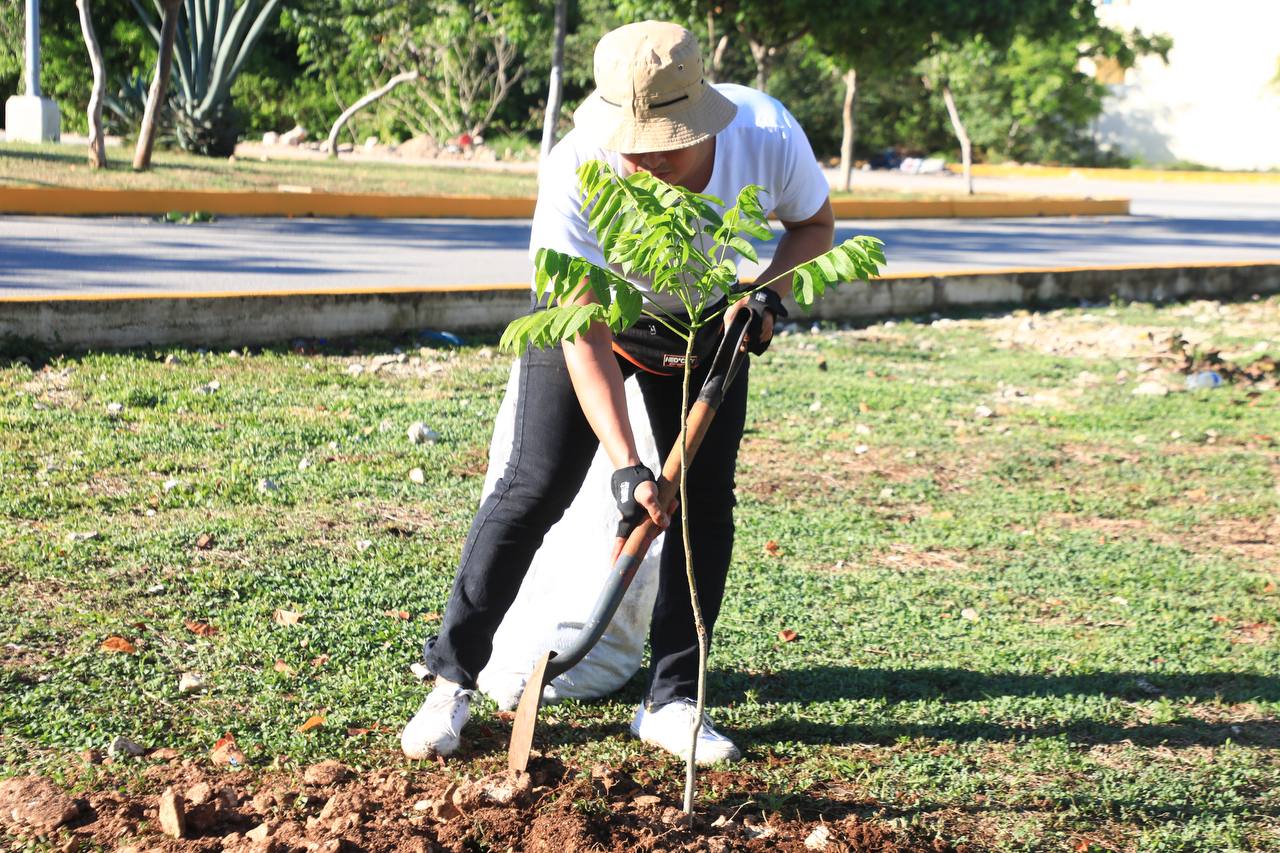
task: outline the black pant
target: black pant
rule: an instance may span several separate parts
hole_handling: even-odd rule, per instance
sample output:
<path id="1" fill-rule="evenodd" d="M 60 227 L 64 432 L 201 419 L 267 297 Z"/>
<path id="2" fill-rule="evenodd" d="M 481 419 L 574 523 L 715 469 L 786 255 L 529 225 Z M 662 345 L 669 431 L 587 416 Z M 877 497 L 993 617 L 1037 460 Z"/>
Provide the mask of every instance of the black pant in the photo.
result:
<path id="1" fill-rule="evenodd" d="M 580 489 L 599 443 L 578 403 L 560 346 L 527 352 L 520 365 L 513 448 L 504 473 L 481 506 L 470 528 L 439 635 L 427 641 L 426 664 L 432 672 L 470 689 L 491 655 L 493 637 L 548 530 L 559 520 Z M 748 368 L 745 363 L 725 397 L 688 473 L 691 545 L 700 600 L 709 635 L 719 612 L 732 551 L 735 465 L 746 414 Z M 665 539 L 650 637 L 652 664 L 648 701 L 655 706 L 696 695 L 698 650 L 677 513 Z M 663 377 L 639 371 L 638 379 L 661 458 L 678 440 L 682 376 Z M 711 361 L 708 357 L 692 377 L 690 396 L 694 400 Z M 619 359 L 625 375 L 635 369 Z M 603 491 L 600 500 L 612 499 Z"/>

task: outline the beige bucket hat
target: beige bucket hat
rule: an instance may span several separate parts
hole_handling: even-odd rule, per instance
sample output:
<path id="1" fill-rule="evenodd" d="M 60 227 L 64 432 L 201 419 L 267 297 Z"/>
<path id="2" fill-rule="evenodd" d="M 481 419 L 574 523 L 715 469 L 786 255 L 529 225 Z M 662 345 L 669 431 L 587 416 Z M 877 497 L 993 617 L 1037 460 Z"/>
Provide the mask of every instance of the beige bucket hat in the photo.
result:
<path id="1" fill-rule="evenodd" d="M 600 39 L 594 54 L 594 75 L 597 88 L 574 112 L 575 126 L 603 148 L 629 154 L 671 150 L 696 144 L 725 129 L 736 115 L 737 106 L 705 81 L 700 47 L 694 35 L 681 26 L 668 22 L 647 21 L 620 26 Z"/>

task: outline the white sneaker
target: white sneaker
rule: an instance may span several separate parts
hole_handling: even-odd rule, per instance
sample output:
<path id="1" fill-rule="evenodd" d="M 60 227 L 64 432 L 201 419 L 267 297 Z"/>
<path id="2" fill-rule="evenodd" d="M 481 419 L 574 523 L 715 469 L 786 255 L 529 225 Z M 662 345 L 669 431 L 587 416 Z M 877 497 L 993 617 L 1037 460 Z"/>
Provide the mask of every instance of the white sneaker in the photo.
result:
<path id="1" fill-rule="evenodd" d="M 687 760 L 691 739 L 691 732 L 696 712 L 696 703 L 688 699 L 678 699 L 650 712 L 642 702 L 630 727 L 631 733 L 642 741 L 656 745 L 682 758 Z M 738 747 L 727 737 L 717 731 L 712 725 L 708 716 L 704 712 L 696 749 L 696 763 L 701 766 L 723 761 L 733 761 L 742 757 Z"/>
<path id="2" fill-rule="evenodd" d="M 436 755 L 445 756 L 454 752 L 460 744 L 461 731 L 470 717 L 470 704 L 476 693 L 449 682 L 438 683 L 406 726 L 401 736 L 402 750 L 407 757 L 414 759 L 428 758 Z"/>

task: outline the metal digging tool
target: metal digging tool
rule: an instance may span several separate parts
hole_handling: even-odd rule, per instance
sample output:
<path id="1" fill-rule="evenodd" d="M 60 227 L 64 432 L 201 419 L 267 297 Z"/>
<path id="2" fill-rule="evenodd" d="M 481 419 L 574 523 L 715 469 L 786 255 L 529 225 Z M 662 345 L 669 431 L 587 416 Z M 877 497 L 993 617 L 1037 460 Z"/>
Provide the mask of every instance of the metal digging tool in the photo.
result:
<path id="1" fill-rule="evenodd" d="M 601 591 L 592 612 L 574 642 L 562 652 L 549 651 L 537 659 L 518 704 L 508 751 L 508 768 L 519 773 L 526 772 L 545 684 L 579 663 L 603 635 L 650 546 L 661 531 L 651 519 L 646 519 L 631 531 L 613 567 L 610 578 Z M 687 460 L 692 461 L 729 387 L 747 355 L 743 347 L 750 318 L 750 311 L 740 310 L 726 331 L 698 397 L 690 409 L 686 427 Z M 678 499 L 681 469 L 681 454 L 678 444 L 669 453 L 657 482 L 658 499 L 661 506 L 673 509 Z"/>

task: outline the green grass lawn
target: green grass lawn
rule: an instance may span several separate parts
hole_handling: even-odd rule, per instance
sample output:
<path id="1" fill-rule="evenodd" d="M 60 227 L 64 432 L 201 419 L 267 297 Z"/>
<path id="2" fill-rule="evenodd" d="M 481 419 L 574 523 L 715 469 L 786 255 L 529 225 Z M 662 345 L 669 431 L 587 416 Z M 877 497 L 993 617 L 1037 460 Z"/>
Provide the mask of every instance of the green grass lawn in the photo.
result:
<path id="1" fill-rule="evenodd" d="M 7 187 L 73 187 L 103 189 L 276 191 L 280 186 L 307 187 L 316 192 L 381 193 L 412 195 L 455 194 L 459 195 L 532 196 L 537 192 L 535 174 L 383 162 L 333 161 L 326 159 L 231 160 L 197 156 L 175 151 L 156 151 L 151 171 L 136 174 L 131 168 L 132 148 L 109 148 L 109 167 L 105 170 L 89 169 L 83 150 L 68 145 L 0 143 L 0 191 Z"/>
<path id="2" fill-rule="evenodd" d="M 1178 388 L 1181 378 L 1147 370 L 1169 332 L 1253 357 L 1280 352 L 1280 298 L 1231 305 L 1133 306 L 796 332 L 781 338 L 751 372 L 752 420 L 739 471 L 739 538 L 709 677 L 712 714 L 747 752 L 735 776 L 704 778 L 703 801 L 809 816 L 852 812 L 982 850 L 1280 851 L 1280 654 L 1275 631 L 1280 603 L 1280 402 L 1275 391 L 1233 386 L 1152 397 L 1132 392 L 1154 376 Z M 395 345 L 368 341 L 362 351 L 210 353 L 171 350 L 63 357 L 0 368 L 0 775 L 40 772 L 77 787 L 117 783 L 130 766 L 85 768 L 77 754 L 122 735 L 199 760 L 230 730 L 255 768 L 294 767 L 334 756 L 362 767 L 402 765 L 395 734 L 424 694 L 408 669 L 445 600 L 462 540 L 480 491 L 487 440 L 509 363 L 474 345 L 451 354 L 407 346 L 409 361 L 353 376 L 346 368 Z M 543 716 L 540 744 L 576 766 L 654 760 L 623 733 L 642 688 L 640 677 L 610 701 L 559 706 Z M 482 705 L 458 773 L 503 763 L 506 726 Z M 420 419 L 443 435 L 437 445 L 411 446 L 404 431 Z M 179 695 L 180 672 L 205 673 L 207 693 Z M 683 777 L 676 761 L 655 762 L 674 791 Z M 128 639 L 136 654 L 103 652 L 110 636 Z M 272 621 L 277 608 L 303 614 L 296 626 Z M 325 723 L 304 733 L 297 727 L 317 713 Z"/>
<path id="3" fill-rule="evenodd" d="M 534 197 L 538 189 L 534 171 L 503 171 L 391 162 L 285 158 L 269 160 L 242 158 L 233 161 L 192 155 L 176 151 L 156 151 L 151 171 L 136 173 L 131 168 L 132 148 L 109 148 L 109 166 L 105 171 L 88 168 L 84 150 L 68 145 L 0 142 L 0 191 L 14 187 L 75 187 L 99 189 L 275 191 L 280 187 L 309 188 L 314 192 L 381 193 L 412 195 L 468 195 Z M 866 187 L 853 193 L 833 192 L 833 198 L 906 201 L 933 200 L 954 196 Z M 990 200 L 1015 197 L 1006 194 L 982 193 L 972 198 Z"/>

